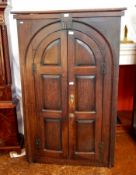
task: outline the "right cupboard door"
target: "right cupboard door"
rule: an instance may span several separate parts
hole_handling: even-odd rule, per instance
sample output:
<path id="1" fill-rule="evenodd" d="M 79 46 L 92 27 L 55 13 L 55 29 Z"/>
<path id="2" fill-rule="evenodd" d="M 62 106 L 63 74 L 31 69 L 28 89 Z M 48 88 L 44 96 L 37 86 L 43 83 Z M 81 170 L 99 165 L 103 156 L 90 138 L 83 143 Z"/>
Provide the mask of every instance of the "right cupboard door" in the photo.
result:
<path id="1" fill-rule="evenodd" d="M 81 32 L 74 30 L 69 30 L 68 33 L 68 90 L 69 104 L 68 102 L 69 118 L 69 159 L 75 159 L 96 161 L 100 161 L 100 153 L 99 148 L 101 144 L 102 122 L 102 109 L 103 87 L 103 76 L 101 72 L 102 60 L 102 56 L 100 51 L 96 43 L 87 35 Z"/>

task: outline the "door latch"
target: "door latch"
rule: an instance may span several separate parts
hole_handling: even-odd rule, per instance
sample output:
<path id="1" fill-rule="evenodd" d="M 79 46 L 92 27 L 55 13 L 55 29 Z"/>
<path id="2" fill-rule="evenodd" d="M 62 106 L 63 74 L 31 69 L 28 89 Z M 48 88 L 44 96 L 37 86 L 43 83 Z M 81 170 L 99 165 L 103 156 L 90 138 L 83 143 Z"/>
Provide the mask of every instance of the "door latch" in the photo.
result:
<path id="1" fill-rule="evenodd" d="M 72 93 L 70 96 L 70 103 L 73 104 L 74 102 L 74 95 Z"/>

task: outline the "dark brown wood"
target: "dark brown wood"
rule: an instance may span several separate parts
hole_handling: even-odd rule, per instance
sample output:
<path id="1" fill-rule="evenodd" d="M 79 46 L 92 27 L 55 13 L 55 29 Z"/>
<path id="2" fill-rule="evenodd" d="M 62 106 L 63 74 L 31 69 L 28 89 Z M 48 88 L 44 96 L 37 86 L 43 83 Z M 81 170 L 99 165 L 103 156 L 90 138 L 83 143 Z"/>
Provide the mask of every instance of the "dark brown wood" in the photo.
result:
<path id="1" fill-rule="evenodd" d="M 16 151 L 20 151 L 19 141 L 18 134 L 17 120 L 16 109 L 16 105 L 17 104 L 13 103 L 12 97 L 11 86 L 11 76 L 9 58 L 8 44 L 7 35 L 7 30 L 5 25 L 4 16 L 4 11 L 6 7 L 7 6 L 6 1 L 2 1 L 1 3 L 0 1 L 0 152 L 8 152 L 12 150 Z"/>
<path id="2" fill-rule="evenodd" d="M 83 13 L 88 12 L 90 12 L 88 13 L 93 12 L 117 12 L 115 11 L 121 12 L 125 12 L 123 11 L 127 9 L 123 7 L 124 8 L 100 8 L 84 9 L 77 9 L 61 10 L 54 10 L 46 11 L 48 10 L 44 11 L 12 11 L 12 13 L 17 14 L 45 14 L 50 13 L 48 14 L 61 13 L 70 13 L 74 12 L 75 13 L 80 13 L 80 15 L 82 11 Z M 114 15 L 113 13 L 112 16 Z"/>
<path id="3" fill-rule="evenodd" d="M 42 155 L 54 157 L 59 158 L 66 158 L 68 151 L 67 147 L 68 145 L 67 141 L 68 134 L 67 132 L 68 128 L 66 128 L 67 122 L 66 118 L 67 116 L 67 66 L 66 62 L 67 58 L 66 41 L 66 36 L 65 31 L 59 31 L 53 33 L 43 40 L 40 46 L 35 55 L 34 62 L 36 69 L 34 73 L 35 95 L 37 106 L 37 110 L 41 113 L 36 117 L 39 117 L 39 128 L 38 134 L 41 141 L 41 149 Z M 41 128 L 42 125 L 42 130 Z"/>
<path id="4" fill-rule="evenodd" d="M 114 159 L 115 125 L 117 101 L 118 63 L 119 51 L 120 21 L 120 17 L 123 13 L 124 9 L 107 9 L 101 10 L 66 11 L 36 12 L 16 13 L 18 32 L 20 56 L 20 61 L 23 96 L 23 105 L 25 124 L 25 133 L 27 157 L 29 161 L 43 162 L 47 163 L 51 162 L 60 163 L 85 164 L 101 166 L 113 166 Z"/>
<path id="5" fill-rule="evenodd" d="M 71 13 L 72 17 L 78 18 L 80 17 L 84 18 L 91 17 L 99 17 L 114 16 L 116 17 L 124 15 L 124 10 L 126 10 L 126 8 L 112 8 L 108 9 L 94 9 L 78 10 L 62 10 L 46 11 L 31 11 L 31 12 L 29 11 L 15 12 L 13 10 L 12 14 L 16 14 L 15 17 L 17 19 L 41 19 L 50 18 L 48 19 L 52 18 L 54 19 L 61 18 L 64 13 Z M 80 13 L 83 12 L 85 13 Z"/>
<path id="6" fill-rule="evenodd" d="M 73 30 L 73 34 L 68 31 L 68 83 L 73 82 L 75 85 L 69 85 L 69 99 L 73 94 L 74 102 L 69 104 L 69 143 L 70 149 L 69 151 L 71 159 L 91 159 L 89 160 L 95 159 L 99 161 L 99 145 L 101 142 L 101 130 L 97 130 L 96 128 L 101 128 L 101 123 L 102 117 L 101 113 L 102 109 L 102 78 L 100 69 L 102 61 L 102 56 L 100 51 L 95 42 L 89 37 L 83 33 L 75 30 Z M 86 115 L 87 112 L 90 115 Z M 82 28 L 82 25 L 79 27 Z M 71 99 L 68 100 L 71 101 Z M 81 61 L 82 58 L 82 63 Z M 97 62 L 97 67 L 96 65 Z M 81 116 L 82 113 L 82 118 Z"/>

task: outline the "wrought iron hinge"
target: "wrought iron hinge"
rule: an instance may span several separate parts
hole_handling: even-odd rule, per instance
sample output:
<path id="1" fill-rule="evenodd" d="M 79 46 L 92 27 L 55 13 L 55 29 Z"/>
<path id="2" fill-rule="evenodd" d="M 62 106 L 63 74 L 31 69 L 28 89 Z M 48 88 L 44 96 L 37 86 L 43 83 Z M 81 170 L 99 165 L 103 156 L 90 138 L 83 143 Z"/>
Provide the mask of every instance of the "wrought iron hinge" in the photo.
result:
<path id="1" fill-rule="evenodd" d="M 103 158 L 103 153 L 104 143 L 102 141 L 99 145 L 99 161 L 102 162 Z"/>
<path id="2" fill-rule="evenodd" d="M 101 63 L 101 72 L 102 74 L 106 74 L 106 63 Z"/>
<path id="3" fill-rule="evenodd" d="M 70 14 L 68 13 L 64 14 L 63 14 L 61 18 L 62 28 L 65 29 L 72 29 L 72 18 Z"/>
<path id="4" fill-rule="evenodd" d="M 40 138 L 37 137 L 35 140 L 35 145 L 36 149 L 40 149 L 41 141 L 40 143 Z"/>
<path id="5" fill-rule="evenodd" d="M 36 64 L 34 62 L 32 65 L 32 69 L 33 75 L 36 71 Z"/>

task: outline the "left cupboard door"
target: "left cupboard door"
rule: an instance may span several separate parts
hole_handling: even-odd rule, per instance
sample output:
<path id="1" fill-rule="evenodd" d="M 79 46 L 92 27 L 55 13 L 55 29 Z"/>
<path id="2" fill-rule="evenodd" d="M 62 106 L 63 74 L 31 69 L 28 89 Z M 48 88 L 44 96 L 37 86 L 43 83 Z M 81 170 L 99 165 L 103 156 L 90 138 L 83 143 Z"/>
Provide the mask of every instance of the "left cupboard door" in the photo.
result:
<path id="1" fill-rule="evenodd" d="M 36 152 L 36 157 L 37 161 L 41 160 L 45 162 L 53 159 L 62 160 L 67 158 L 68 154 L 68 131 L 67 108 L 67 34 L 65 30 L 54 32 L 47 36 L 40 44 L 36 52 L 36 54 L 33 60 L 33 64 L 36 70 L 33 75 L 34 77 L 34 89 L 36 105 L 37 124 L 37 137 L 35 141 L 36 147 L 37 147 Z"/>

